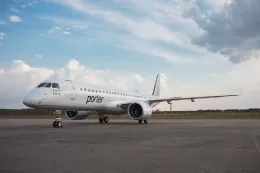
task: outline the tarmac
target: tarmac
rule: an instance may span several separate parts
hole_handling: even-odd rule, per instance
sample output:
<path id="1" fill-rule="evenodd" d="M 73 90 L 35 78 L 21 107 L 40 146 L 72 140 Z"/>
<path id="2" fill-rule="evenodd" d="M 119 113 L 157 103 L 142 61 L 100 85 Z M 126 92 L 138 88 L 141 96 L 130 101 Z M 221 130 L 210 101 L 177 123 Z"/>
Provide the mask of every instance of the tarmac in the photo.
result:
<path id="1" fill-rule="evenodd" d="M 0 173 L 55 173 L 57 172 L 70 173 L 172 173 L 260 173 L 260 119 L 157 119 L 153 118 L 149 120 L 148 124 L 138 124 L 138 122 L 128 119 L 114 119 L 110 118 L 109 124 L 99 124 L 97 119 L 91 119 L 72 121 L 63 119 L 63 128 L 52 128 L 53 119 L 0 119 Z"/>

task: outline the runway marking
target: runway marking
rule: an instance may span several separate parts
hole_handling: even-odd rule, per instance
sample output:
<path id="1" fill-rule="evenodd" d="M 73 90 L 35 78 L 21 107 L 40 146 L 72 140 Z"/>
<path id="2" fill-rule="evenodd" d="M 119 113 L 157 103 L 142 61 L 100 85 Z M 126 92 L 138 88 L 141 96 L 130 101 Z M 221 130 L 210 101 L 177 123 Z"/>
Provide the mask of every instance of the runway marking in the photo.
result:
<path id="1" fill-rule="evenodd" d="M 260 154 L 260 148 L 258 143 L 256 139 L 254 134 L 251 134 L 252 137 L 258 151 Z"/>

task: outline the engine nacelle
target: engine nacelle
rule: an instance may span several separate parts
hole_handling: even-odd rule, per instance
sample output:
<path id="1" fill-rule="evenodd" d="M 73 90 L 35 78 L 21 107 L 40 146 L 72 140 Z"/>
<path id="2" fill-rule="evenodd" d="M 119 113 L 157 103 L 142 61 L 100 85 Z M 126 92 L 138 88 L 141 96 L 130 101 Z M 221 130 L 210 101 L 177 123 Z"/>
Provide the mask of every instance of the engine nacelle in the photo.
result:
<path id="1" fill-rule="evenodd" d="M 152 116 L 152 107 L 148 104 L 144 102 L 137 102 L 135 103 L 131 103 L 128 107 L 128 111 L 127 109 L 128 115 L 128 116 L 135 120 L 143 120 L 148 118 Z"/>
<path id="2" fill-rule="evenodd" d="M 81 120 L 86 119 L 89 115 L 90 111 L 66 111 L 65 114 L 70 120 Z"/>

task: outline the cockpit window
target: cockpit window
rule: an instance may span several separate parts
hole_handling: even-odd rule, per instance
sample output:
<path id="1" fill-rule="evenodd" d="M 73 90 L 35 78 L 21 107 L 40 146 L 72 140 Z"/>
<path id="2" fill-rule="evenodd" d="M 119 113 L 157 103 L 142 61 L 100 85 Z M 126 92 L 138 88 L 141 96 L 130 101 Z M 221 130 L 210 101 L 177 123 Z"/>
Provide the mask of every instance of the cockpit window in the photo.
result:
<path id="1" fill-rule="evenodd" d="M 60 89 L 60 87 L 58 83 L 52 83 L 52 88 L 56 88 Z"/>
<path id="2" fill-rule="evenodd" d="M 48 83 L 42 83 L 37 86 L 38 88 L 43 87 Z"/>
<path id="3" fill-rule="evenodd" d="M 51 83 L 47 83 L 49 84 L 45 85 L 46 88 L 50 88 L 51 87 Z"/>

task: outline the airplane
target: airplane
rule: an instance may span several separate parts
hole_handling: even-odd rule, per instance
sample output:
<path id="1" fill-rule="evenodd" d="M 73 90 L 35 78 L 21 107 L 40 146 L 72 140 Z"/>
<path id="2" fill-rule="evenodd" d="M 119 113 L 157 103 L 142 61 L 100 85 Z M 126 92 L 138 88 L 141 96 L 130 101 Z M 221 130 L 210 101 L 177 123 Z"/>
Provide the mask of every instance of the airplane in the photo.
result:
<path id="1" fill-rule="evenodd" d="M 62 110 L 64 111 L 67 118 L 71 120 L 82 120 L 87 118 L 91 111 L 99 112 L 99 123 L 109 123 L 109 118 L 103 114 L 108 113 L 126 113 L 132 120 L 136 120 L 140 123 L 148 123 L 148 118 L 152 117 L 152 108 L 162 102 L 168 102 L 170 105 L 170 101 L 190 100 L 193 102 L 197 99 L 216 98 L 221 97 L 240 96 L 238 95 L 224 95 L 189 97 L 172 97 L 160 98 L 160 75 L 158 72 L 153 89 L 152 94 L 143 94 L 139 92 L 121 91 L 112 87 L 107 87 L 91 84 L 86 84 L 82 82 L 74 80 L 60 78 L 54 79 L 47 79 L 39 84 L 24 96 L 23 103 L 26 106 L 36 109 Z M 57 118 L 53 123 L 54 128 L 62 127 L 61 120 Z"/>

